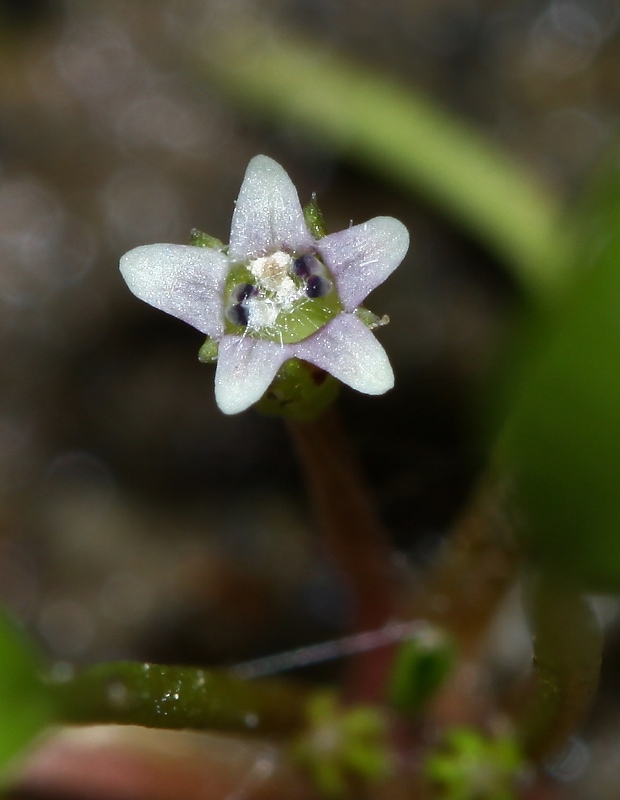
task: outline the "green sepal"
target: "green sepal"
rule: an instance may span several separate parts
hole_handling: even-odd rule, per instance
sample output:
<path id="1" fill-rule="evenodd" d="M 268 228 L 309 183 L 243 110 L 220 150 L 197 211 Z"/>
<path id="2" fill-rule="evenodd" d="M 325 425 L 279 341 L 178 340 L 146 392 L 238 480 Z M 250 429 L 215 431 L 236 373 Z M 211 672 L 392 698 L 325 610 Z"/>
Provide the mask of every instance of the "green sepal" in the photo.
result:
<path id="1" fill-rule="evenodd" d="M 227 250 L 227 246 L 219 239 L 199 230 L 200 229 L 193 228 L 190 233 L 189 244 L 198 247 L 204 247 L 219 250 L 223 252 Z"/>
<path id="2" fill-rule="evenodd" d="M 430 629 L 419 636 L 401 644 L 395 657 L 388 683 L 388 701 L 395 710 L 405 715 L 410 716 L 420 713 L 426 704 L 436 693 L 453 668 L 456 656 L 455 646 L 452 640 L 442 632 L 435 629 Z"/>
<path id="3" fill-rule="evenodd" d="M 198 352 L 198 358 L 201 363 L 212 364 L 217 361 L 219 350 L 219 343 L 208 336 Z"/>
<path id="4" fill-rule="evenodd" d="M 307 362 L 296 359 L 289 359 L 282 366 L 268 390 L 255 407 L 260 413 L 270 416 L 278 416 L 298 422 L 310 422 L 322 414 L 337 398 L 341 384 L 330 374 Z"/>
<path id="5" fill-rule="evenodd" d="M 318 240 L 324 237 L 327 233 L 322 212 L 321 211 L 316 200 L 316 194 L 312 193 L 312 200 L 303 207 L 303 212 L 306 224 L 313 237 Z"/>
<path id="6" fill-rule="evenodd" d="M 370 331 L 389 324 L 390 320 L 389 315 L 384 315 L 380 317 L 372 312 L 368 309 L 362 306 L 360 306 L 355 309 L 354 313 Z"/>

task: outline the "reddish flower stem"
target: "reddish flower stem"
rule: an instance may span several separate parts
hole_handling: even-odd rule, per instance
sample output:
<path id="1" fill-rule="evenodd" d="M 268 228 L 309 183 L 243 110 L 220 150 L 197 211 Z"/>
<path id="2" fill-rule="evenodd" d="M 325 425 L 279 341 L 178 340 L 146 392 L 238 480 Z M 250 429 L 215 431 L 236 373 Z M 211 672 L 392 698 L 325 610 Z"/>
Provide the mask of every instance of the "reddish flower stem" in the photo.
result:
<path id="1" fill-rule="evenodd" d="M 288 427 L 304 470 L 312 502 L 329 552 L 351 588 L 355 603 L 352 631 L 377 629 L 393 616 L 395 609 L 390 547 L 358 465 L 352 454 L 338 414 L 332 407 L 316 421 L 305 423 L 288 421 Z M 385 683 L 394 648 L 387 647 L 352 657 L 346 688 L 347 695 L 357 701 L 380 701 L 384 699 Z"/>

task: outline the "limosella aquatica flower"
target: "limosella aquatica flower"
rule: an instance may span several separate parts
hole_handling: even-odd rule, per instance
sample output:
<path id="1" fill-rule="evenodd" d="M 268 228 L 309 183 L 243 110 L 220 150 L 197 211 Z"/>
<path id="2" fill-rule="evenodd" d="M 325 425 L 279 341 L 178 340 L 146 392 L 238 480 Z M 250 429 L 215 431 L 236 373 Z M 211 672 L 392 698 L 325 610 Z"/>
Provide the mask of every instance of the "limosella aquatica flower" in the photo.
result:
<path id="1" fill-rule="evenodd" d="M 357 390 L 369 394 L 382 394 L 393 386 L 393 373 L 385 351 L 359 313 L 364 298 L 402 262 L 410 243 L 406 228 L 393 217 L 378 217 L 342 231 L 317 238 L 310 232 L 295 187 L 282 167 L 262 154 L 250 160 L 233 214 L 229 247 L 214 243 L 208 247 L 174 244 L 153 244 L 135 248 L 121 258 L 120 270 L 131 291 L 140 299 L 192 325 L 218 344 L 215 393 L 219 407 L 226 415 L 242 412 L 261 398 L 286 360 L 295 358 L 307 361 Z"/>

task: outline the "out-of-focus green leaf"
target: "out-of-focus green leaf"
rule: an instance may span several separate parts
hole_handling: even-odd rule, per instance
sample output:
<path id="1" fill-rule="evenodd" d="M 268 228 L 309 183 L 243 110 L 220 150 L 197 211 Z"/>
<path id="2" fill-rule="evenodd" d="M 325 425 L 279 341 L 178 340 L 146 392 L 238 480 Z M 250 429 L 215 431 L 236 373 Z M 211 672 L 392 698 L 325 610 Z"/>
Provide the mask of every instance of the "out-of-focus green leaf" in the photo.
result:
<path id="1" fill-rule="evenodd" d="M 53 706 L 49 690 L 43 682 L 41 675 L 41 663 L 29 641 L 4 615 L 0 614 L 0 771 L 15 757 L 53 720 Z"/>
<path id="2" fill-rule="evenodd" d="M 298 131 L 363 164 L 365 168 L 430 201 L 452 219 L 471 232 L 510 267 L 527 294 L 541 302 L 553 296 L 565 277 L 567 238 L 558 234 L 559 209 L 555 201 L 503 152 L 471 127 L 442 110 L 413 89 L 326 50 L 320 42 L 301 41 L 273 30 L 234 30 L 225 35 L 205 39 L 202 60 L 209 80 L 216 82 L 243 106 L 271 121 L 297 126 Z"/>
<path id="3" fill-rule="evenodd" d="M 620 591 L 620 159 L 617 154 L 593 186 L 584 205 L 584 225 L 576 258 L 580 273 L 541 340 L 538 353 L 522 385 L 522 391 L 503 443 L 503 457 L 513 472 L 524 537 L 533 556 L 548 569 L 560 574 L 586 589 Z"/>
<path id="4" fill-rule="evenodd" d="M 422 635 L 405 642 L 398 649 L 391 672 L 388 688 L 390 705 L 402 714 L 411 715 L 419 713 L 440 687 L 452 669 L 456 656 L 454 643 L 441 631 L 429 627 Z"/>

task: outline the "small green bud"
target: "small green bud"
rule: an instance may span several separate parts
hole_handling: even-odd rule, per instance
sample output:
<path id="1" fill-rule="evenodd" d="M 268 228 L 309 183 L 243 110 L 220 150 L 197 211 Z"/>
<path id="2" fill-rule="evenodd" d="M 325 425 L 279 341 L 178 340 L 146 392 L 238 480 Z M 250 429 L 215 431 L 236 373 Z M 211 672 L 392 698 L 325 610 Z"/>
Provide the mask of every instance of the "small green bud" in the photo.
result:
<path id="1" fill-rule="evenodd" d="M 304 206 L 303 211 L 305 222 L 310 232 L 315 239 L 322 239 L 326 234 L 326 229 L 322 212 L 321 211 L 316 200 L 316 194 L 313 192 L 311 201 Z"/>
<path id="2" fill-rule="evenodd" d="M 190 233 L 189 244 L 193 246 L 215 249 L 225 252 L 227 248 L 225 244 L 217 238 L 210 235 L 195 228 L 193 228 Z"/>
<path id="3" fill-rule="evenodd" d="M 204 343 L 201 347 L 198 354 L 198 358 L 201 363 L 210 364 L 217 362 L 219 347 L 219 343 L 208 336 Z"/>
<path id="4" fill-rule="evenodd" d="M 452 669 L 455 661 L 455 648 L 452 640 L 439 630 L 429 625 L 417 636 L 403 643 L 399 648 L 394 661 L 388 685 L 388 697 L 390 704 L 395 710 L 408 716 L 420 713 L 428 701 L 433 697 Z"/>

